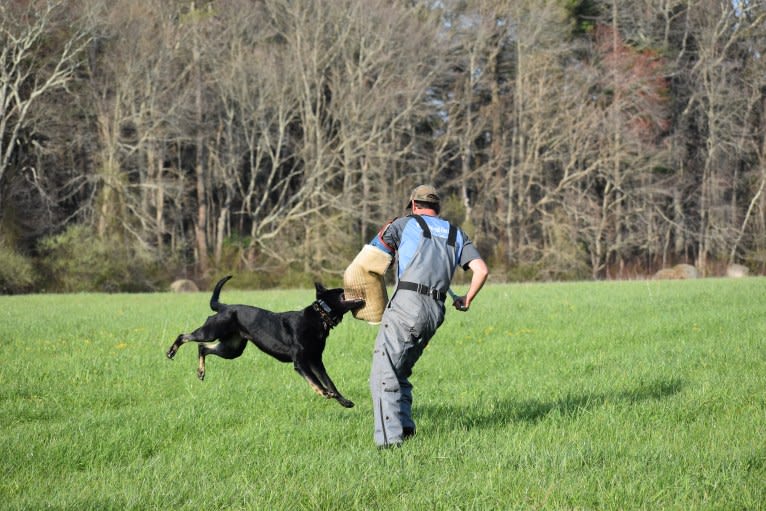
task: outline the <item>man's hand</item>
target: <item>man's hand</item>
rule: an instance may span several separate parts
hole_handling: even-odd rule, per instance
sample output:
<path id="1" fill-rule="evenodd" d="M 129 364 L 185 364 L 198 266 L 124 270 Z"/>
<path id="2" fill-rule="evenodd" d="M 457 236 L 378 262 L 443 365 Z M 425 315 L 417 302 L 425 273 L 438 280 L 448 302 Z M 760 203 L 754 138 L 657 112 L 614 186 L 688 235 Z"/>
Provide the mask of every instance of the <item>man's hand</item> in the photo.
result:
<path id="1" fill-rule="evenodd" d="M 457 309 L 455 310 L 466 312 L 469 308 L 466 304 L 465 296 L 460 296 L 458 297 L 454 297 L 453 302 L 453 306 Z"/>
<path id="2" fill-rule="evenodd" d="M 452 289 L 448 289 L 448 293 L 453 300 L 453 306 L 457 309 L 455 310 L 466 312 L 469 308 L 468 304 L 467 306 L 466 296 L 458 296 Z"/>

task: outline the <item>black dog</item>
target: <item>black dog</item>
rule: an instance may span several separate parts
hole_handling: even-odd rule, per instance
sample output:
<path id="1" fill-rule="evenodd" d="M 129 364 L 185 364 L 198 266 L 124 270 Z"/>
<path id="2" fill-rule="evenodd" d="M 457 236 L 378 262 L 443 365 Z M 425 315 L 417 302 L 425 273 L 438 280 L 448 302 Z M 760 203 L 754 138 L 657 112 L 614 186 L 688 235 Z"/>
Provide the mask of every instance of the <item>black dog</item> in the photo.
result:
<path id="1" fill-rule="evenodd" d="M 167 352 L 167 357 L 172 359 L 181 345 L 189 341 L 199 342 L 199 354 L 198 377 L 203 381 L 205 374 L 205 355 L 212 354 L 228 359 L 237 358 L 242 354 L 249 340 L 266 353 L 283 362 L 292 362 L 296 371 L 304 377 L 317 394 L 329 398 L 334 398 L 344 407 L 353 407 L 354 403 L 342 396 L 328 375 L 322 361 L 322 355 L 330 329 L 340 323 L 345 313 L 363 306 L 365 300 L 345 300 L 343 288 L 327 289 L 316 282 L 316 302 L 302 310 L 278 313 L 246 305 L 227 305 L 219 302 L 220 290 L 232 276 L 227 276 L 217 283 L 211 298 L 210 307 L 217 313 L 207 319 L 203 326 L 188 334 L 180 334 Z"/>

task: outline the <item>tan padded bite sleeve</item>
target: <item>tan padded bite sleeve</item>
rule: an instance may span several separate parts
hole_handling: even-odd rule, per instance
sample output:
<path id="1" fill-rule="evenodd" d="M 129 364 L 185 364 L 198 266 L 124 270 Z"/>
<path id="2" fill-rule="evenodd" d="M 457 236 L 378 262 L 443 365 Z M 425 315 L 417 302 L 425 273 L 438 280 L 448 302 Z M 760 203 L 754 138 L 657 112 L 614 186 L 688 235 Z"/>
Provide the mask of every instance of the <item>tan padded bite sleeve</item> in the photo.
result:
<path id="1" fill-rule="evenodd" d="M 344 273 L 344 290 L 347 299 L 360 298 L 365 299 L 365 306 L 351 312 L 356 319 L 363 320 L 373 324 L 380 324 L 388 298 L 383 276 L 391 262 L 392 256 L 371 245 L 365 245 L 346 269 Z"/>

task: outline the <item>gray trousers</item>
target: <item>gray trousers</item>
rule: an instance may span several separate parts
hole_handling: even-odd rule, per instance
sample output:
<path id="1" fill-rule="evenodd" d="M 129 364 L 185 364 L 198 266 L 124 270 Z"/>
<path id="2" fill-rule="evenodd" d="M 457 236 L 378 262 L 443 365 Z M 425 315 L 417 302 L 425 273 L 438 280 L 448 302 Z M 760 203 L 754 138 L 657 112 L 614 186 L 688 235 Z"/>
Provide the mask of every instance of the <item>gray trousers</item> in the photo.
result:
<path id="1" fill-rule="evenodd" d="M 404 428 L 416 428 L 411 414 L 412 400 L 412 386 L 408 379 L 412 373 L 413 368 L 429 341 L 444 320 L 444 305 L 430 297 L 410 291 L 398 290 L 384 312 L 376 340 L 370 377 L 370 386 L 374 416 L 374 440 L 377 446 L 395 445 L 402 442 Z"/>

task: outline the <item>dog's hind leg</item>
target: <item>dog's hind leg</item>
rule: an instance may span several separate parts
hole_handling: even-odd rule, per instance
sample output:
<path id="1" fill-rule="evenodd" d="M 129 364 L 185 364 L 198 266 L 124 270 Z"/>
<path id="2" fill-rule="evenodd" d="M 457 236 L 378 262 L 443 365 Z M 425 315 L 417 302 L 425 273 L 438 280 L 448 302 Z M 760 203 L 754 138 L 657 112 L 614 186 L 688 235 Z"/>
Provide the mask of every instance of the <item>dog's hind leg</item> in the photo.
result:
<path id="1" fill-rule="evenodd" d="M 210 354 L 216 355 L 225 359 L 233 359 L 239 357 L 243 352 L 247 345 L 247 340 L 238 335 L 232 335 L 218 342 L 200 344 L 198 348 L 198 364 L 197 375 L 200 380 L 204 380 L 205 376 L 205 357 Z"/>
<path id="2" fill-rule="evenodd" d="M 169 359 L 173 359 L 181 345 L 191 341 L 200 342 L 211 341 L 230 334 L 236 321 L 236 316 L 233 310 L 227 310 L 209 317 L 203 325 L 190 333 L 179 335 L 165 354 Z"/>
<path id="3" fill-rule="evenodd" d="M 173 359 L 181 345 L 182 345 L 191 340 L 192 340 L 189 334 L 180 334 L 175 341 L 170 347 L 167 352 L 166 355 L 169 359 Z"/>

